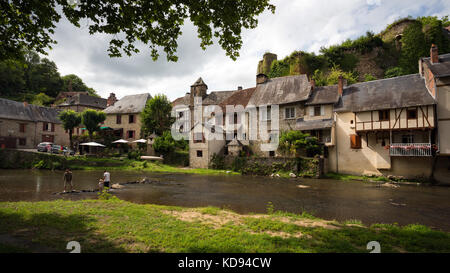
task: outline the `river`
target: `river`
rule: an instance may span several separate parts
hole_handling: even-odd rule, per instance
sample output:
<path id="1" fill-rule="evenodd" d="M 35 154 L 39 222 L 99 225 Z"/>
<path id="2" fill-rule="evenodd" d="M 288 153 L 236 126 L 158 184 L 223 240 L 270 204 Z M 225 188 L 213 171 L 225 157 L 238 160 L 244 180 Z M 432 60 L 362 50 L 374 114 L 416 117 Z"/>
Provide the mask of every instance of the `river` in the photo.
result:
<path id="1" fill-rule="evenodd" d="M 340 221 L 355 219 L 361 220 L 364 224 L 381 223 L 397 223 L 401 225 L 417 223 L 450 232 L 450 188 L 446 187 L 403 185 L 397 188 L 380 187 L 378 183 L 354 181 L 342 181 L 327 179 L 291 179 L 243 176 L 212 176 L 181 174 L 169 174 L 145 172 L 111 171 L 112 183 L 134 181 L 145 177 L 157 182 L 149 184 L 131 184 L 114 191 L 119 198 L 133 202 L 190 207 L 215 206 L 230 209 L 239 213 L 266 213 L 268 202 L 272 202 L 275 209 L 295 213 L 299 213 L 305 210 L 318 217 L 330 220 L 335 219 Z M 87 193 L 59 195 L 53 194 L 63 190 L 62 171 L 14 170 L 0 170 L 0 201 L 39 201 L 44 200 L 96 198 L 96 193 Z M 97 187 L 97 181 L 102 175 L 102 171 L 74 171 L 74 184 L 76 189 L 92 189 Z"/>

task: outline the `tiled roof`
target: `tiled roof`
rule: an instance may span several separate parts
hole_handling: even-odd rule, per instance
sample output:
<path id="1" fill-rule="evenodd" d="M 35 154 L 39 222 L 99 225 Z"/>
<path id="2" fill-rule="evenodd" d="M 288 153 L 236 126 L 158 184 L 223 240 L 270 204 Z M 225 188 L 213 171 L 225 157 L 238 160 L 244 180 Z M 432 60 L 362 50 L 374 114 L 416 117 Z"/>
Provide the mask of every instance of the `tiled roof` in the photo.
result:
<path id="1" fill-rule="evenodd" d="M 256 87 L 240 90 L 235 91 L 233 94 L 223 101 L 219 105 L 222 109 L 223 112 L 226 112 L 226 107 L 227 105 L 231 105 L 235 106 L 237 105 L 241 105 L 245 108 L 256 89 Z"/>
<path id="2" fill-rule="evenodd" d="M 321 129 L 330 128 L 334 125 L 334 121 L 331 119 L 313 120 L 305 121 L 302 119 L 298 119 L 296 123 L 296 129 L 304 131 L 305 130 L 310 130 Z"/>
<path id="3" fill-rule="evenodd" d="M 283 104 L 301 101 L 306 101 L 310 95 L 311 89 L 310 84 L 306 75 L 302 74 L 303 75 L 298 75 L 275 78 L 268 79 L 267 82 L 257 85 L 254 93 L 249 101 L 249 105 L 259 106 L 263 105 L 278 104 Z"/>
<path id="4" fill-rule="evenodd" d="M 105 109 L 107 105 L 107 99 L 105 99 L 80 93 L 78 93 L 70 97 L 68 97 L 65 102 L 62 103 L 57 106 L 62 106 L 77 105 L 86 106 L 96 108 Z"/>
<path id="5" fill-rule="evenodd" d="M 441 77 L 446 77 L 450 76 L 450 53 L 448 54 L 439 55 L 439 63 L 432 64 L 429 57 L 423 59 L 427 64 L 434 76 L 438 78 Z"/>
<path id="6" fill-rule="evenodd" d="M 316 87 L 311 91 L 311 95 L 310 97 L 305 104 L 308 105 L 329 104 L 334 104 L 338 102 L 339 98 L 338 88 L 337 85 L 331 85 L 333 86 L 328 86 Z"/>
<path id="7" fill-rule="evenodd" d="M 0 118 L 9 119 L 29 121 L 38 122 L 42 122 L 61 123 L 58 117 L 59 110 L 53 108 L 45 107 L 29 104 L 25 107 L 24 103 L 5 99 L 0 99 Z"/>
<path id="8" fill-rule="evenodd" d="M 425 86 L 424 80 L 417 74 L 408 75 L 392 78 L 353 84 L 344 88 L 343 95 L 334 108 L 336 112 L 356 112 L 407 107 L 422 105 L 428 105 L 435 104 L 435 100 L 431 96 Z"/>
<path id="9" fill-rule="evenodd" d="M 107 114 L 126 113 L 138 113 L 142 112 L 146 105 L 147 101 L 147 100 L 151 99 L 151 95 L 148 93 L 142 93 L 144 94 L 129 95 L 124 97 L 117 101 L 114 105 L 108 107 L 103 111 Z"/>

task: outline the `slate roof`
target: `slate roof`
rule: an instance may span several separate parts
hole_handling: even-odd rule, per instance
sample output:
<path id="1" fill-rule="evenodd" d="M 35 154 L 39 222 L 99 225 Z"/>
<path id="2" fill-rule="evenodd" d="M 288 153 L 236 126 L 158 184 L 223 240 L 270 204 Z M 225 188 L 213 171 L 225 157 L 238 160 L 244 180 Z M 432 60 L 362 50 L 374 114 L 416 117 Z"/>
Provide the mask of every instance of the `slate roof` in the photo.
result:
<path id="1" fill-rule="evenodd" d="M 45 107 L 29 104 L 26 106 L 21 102 L 14 101 L 0 98 L 0 118 L 18 120 L 37 122 L 42 122 L 61 123 L 58 117 L 59 110 L 53 108 Z"/>
<path id="2" fill-rule="evenodd" d="M 446 54 L 438 55 L 439 59 L 439 63 L 432 64 L 430 60 L 430 57 L 424 58 L 423 59 L 423 60 L 428 66 L 435 77 L 437 78 L 450 76 L 450 53 Z"/>
<path id="3" fill-rule="evenodd" d="M 336 85 L 332 85 L 330 86 L 326 86 L 316 87 L 311 91 L 311 95 L 310 97 L 305 104 L 308 105 L 330 104 L 336 104 L 339 100 L 338 86 Z"/>
<path id="4" fill-rule="evenodd" d="M 305 121 L 301 118 L 297 120 L 296 125 L 296 129 L 301 131 L 308 130 L 322 129 L 331 128 L 334 124 L 334 120 L 330 119 L 314 120 Z"/>
<path id="5" fill-rule="evenodd" d="M 337 104 L 335 104 L 334 109 L 337 112 L 357 112 L 407 107 L 411 107 L 421 105 L 431 105 L 436 103 L 426 88 L 424 81 L 418 73 L 409 75 L 385 79 L 353 84 L 344 88 L 343 95 Z"/>
<path id="6" fill-rule="evenodd" d="M 310 84 L 306 75 L 302 74 L 303 75 L 298 75 L 274 78 L 268 79 L 267 82 L 257 85 L 254 93 L 249 101 L 249 105 L 259 106 L 263 105 L 278 104 L 284 104 L 301 101 L 306 101 L 310 95 L 311 89 Z"/>
<path id="7" fill-rule="evenodd" d="M 63 106 L 78 105 L 91 107 L 96 108 L 105 109 L 107 106 L 107 99 L 105 99 L 80 93 L 76 94 L 71 97 L 66 98 L 66 101 L 58 105 L 59 106 Z"/>
<path id="8" fill-rule="evenodd" d="M 116 114 L 121 113 L 125 114 L 130 113 L 138 113 L 142 112 L 145 107 L 147 100 L 151 99 L 151 95 L 148 93 L 142 93 L 144 94 L 129 95 L 124 97 L 117 101 L 114 105 L 108 107 L 103 111 L 107 114 Z"/>

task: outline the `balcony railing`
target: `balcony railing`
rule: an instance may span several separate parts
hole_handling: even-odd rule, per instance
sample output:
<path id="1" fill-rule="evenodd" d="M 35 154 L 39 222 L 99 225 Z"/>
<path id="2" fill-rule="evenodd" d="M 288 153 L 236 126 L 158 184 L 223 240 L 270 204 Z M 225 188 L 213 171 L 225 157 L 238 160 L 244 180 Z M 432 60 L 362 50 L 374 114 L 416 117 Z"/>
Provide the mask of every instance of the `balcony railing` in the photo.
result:
<path id="1" fill-rule="evenodd" d="M 429 143 L 393 143 L 389 146 L 390 152 L 390 156 L 432 156 L 432 145 Z"/>

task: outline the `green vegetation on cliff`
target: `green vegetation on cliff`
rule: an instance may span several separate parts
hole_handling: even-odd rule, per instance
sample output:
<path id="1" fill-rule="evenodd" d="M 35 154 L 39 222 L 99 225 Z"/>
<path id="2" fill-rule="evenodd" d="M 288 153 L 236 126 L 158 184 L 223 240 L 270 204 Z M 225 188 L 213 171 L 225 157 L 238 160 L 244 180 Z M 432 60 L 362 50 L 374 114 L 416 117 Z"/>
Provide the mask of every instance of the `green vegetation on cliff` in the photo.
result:
<path id="1" fill-rule="evenodd" d="M 302 51 L 295 51 L 284 59 L 271 61 L 270 69 L 265 69 L 266 74 L 271 78 L 291 75 L 306 74 L 314 78 L 318 86 L 335 84 L 340 74 L 350 83 L 393 77 L 418 72 L 418 59 L 429 55 L 430 44 L 437 44 L 440 54 L 450 53 L 450 41 L 444 28 L 450 25 L 448 16 L 440 18 L 433 16 L 414 18 L 402 18 L 387 26 L 385 30 L 376 35 L 369 31 L 355 40 L 348 39 L 340 44 L 321 48 L 319 55 Z M 261 61 L 257 71 L 262 71 Z"/>

